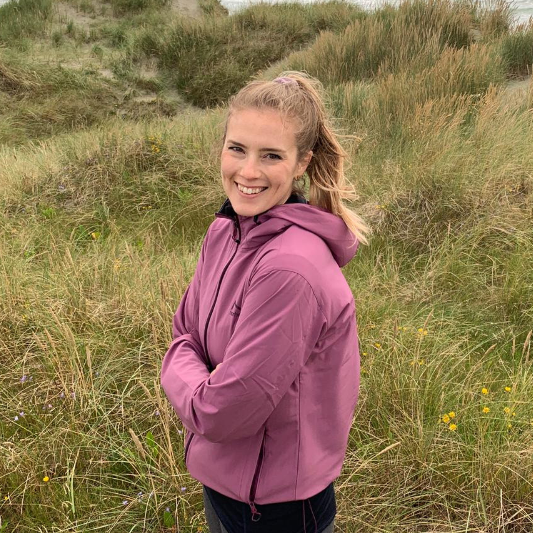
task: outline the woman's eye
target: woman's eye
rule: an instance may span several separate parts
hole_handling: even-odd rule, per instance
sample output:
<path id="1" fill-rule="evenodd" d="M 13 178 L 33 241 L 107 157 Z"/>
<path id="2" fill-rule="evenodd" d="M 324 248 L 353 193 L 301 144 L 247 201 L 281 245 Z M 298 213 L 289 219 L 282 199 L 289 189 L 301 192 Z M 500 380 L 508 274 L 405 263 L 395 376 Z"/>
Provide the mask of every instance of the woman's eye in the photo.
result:
<path id="1" fill-rule="evenodd" d="M 270 154 L 266 154 L 267 159 L 271 159 L 271 161 L 273 157 L 275 161 L 282 158 L 277 154 L 271 153 Z M 228 150 L 233 151 L 235 151 L 239 153 L 242 149 L 241 147 L 235 146 L 230 146 L 229 145 Z"/>

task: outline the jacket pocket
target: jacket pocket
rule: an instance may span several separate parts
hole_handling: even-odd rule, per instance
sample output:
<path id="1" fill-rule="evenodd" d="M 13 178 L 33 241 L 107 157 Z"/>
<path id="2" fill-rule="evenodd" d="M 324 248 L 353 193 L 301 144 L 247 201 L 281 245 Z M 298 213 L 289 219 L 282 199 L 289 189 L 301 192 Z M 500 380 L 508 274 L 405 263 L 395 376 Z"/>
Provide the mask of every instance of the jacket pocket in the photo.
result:
<path id="1" fill-rule="evenodd" d="M 191 432 L 189 436 L 188 437 L 185 447 L 184 454 L 184 460 L 186 466 L 187 464 L 187 459 L 188 453 L 191 443 L 193 436 L 194 438 L 194 433 Z"/>

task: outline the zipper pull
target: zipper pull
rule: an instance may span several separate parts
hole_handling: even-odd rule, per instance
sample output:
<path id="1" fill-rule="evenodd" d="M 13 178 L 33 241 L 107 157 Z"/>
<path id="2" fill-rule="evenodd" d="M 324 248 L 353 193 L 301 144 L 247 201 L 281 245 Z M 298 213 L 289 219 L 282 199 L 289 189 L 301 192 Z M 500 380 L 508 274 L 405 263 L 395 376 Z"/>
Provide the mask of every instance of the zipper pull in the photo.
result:
<path id="1" fill-rule="evenodd" d="M 238 244 L 240 244 L 240 239 L 235 237 L 238 232 L 240 235 L 240 228 L 238 222 L 236 218 L 233 219 L 234 224 L 234 228 L 232 237 L 234 241 Z"/>
<path id="2" fill-rule="evenodd" d="M 257 511 L 254 502 L 250 502 L 249 504 L 251 508 L 252 512 L 252 521 L 255 522 L 259 521 L 261 517 L 261 513 Z M 258 516 L 257 520 L 253 517 Z"/>

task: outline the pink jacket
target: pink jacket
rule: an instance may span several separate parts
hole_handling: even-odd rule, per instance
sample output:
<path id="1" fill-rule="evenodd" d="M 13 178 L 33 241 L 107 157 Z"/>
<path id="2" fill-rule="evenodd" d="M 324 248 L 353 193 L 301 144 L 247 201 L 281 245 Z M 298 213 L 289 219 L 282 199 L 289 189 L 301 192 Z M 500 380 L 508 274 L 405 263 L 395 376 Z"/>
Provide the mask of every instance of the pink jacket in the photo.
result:
<path id="1" fill-rule="evenodd" d="M 342 219 L 293 195 L 286 204 L 274 206 L 260 215 L 246 217 L 236 215 L 228 198 L 207 231 L 193 279 L 184 294 L 173 319 L 173 340 L 163 360 L 161 374 L 162 387 L 186 429 L 185 463 L 192 477 L 226 496 L 249 504 L 253 514 L 259 515 L 254 505 L 306 499 L 319 492 L 340 475 L 359 390 L 359 355 L 354 297 L 341 270 L 355 255 L 358 243 L 349 249 L 355 238 Z M 214 376 L 209 374 L 220 363 Z"/>

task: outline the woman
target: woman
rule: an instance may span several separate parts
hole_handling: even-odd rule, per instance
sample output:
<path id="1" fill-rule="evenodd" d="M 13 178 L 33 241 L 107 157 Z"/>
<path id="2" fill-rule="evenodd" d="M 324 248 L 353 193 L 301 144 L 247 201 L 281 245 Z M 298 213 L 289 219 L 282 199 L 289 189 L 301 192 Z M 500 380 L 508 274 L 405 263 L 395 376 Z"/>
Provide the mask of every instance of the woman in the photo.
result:
<path id="1" fill-rule="evenodd" d="M 369 227 L 341 201 L 356 196 L 345 182 L 342 159 L 346 156 L 327 120 L 320 82 L 302 73 L 290 71 L 273 81 L 252 81 L 231 99 L 220 154 L 221 178 L 227 198 L 206 233 L 195 274 L 180 303 L 173 320 L 173 341 L 162 362 L 161 384 L 187 431 L 184 459 L 190 475 L 203 484 L 206 515 L 211 533 L 267 533 L 333 532 L 336 505 L 333 483 L 341 471 L 359 389 L 359 361 L 354 298 L 340 268 L 350 262 Z M 297 183 L 306 171 L 309 181 L 309 203 Z"/>

